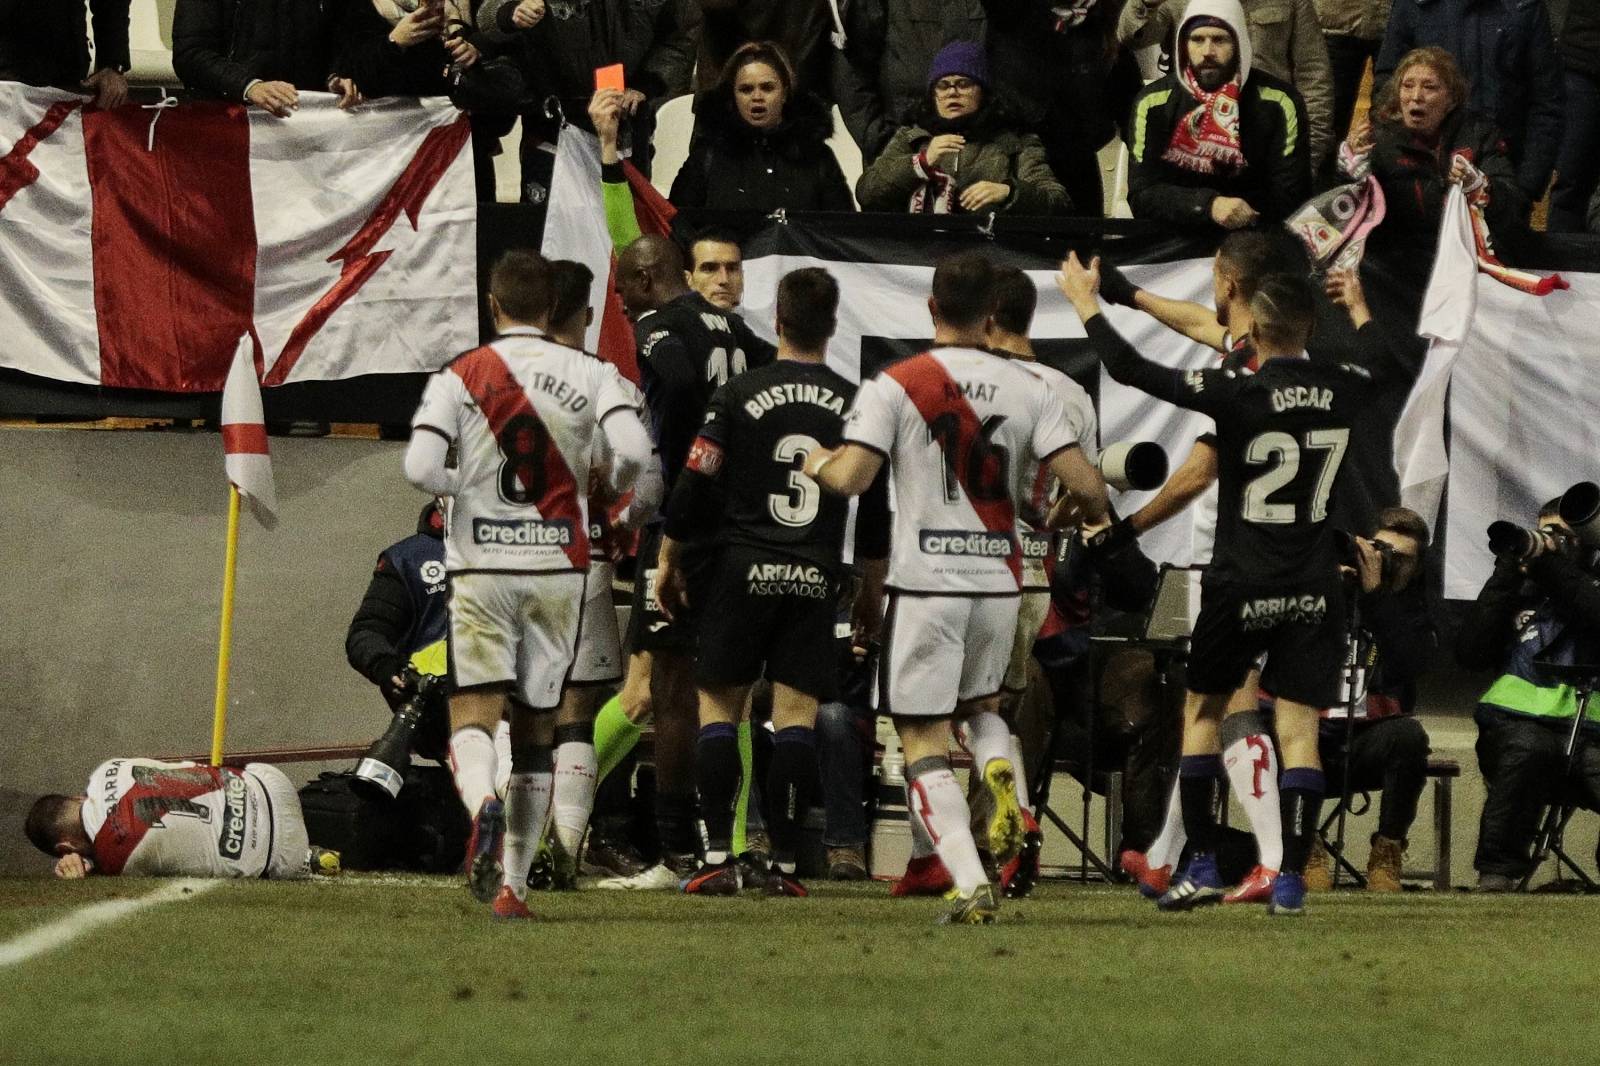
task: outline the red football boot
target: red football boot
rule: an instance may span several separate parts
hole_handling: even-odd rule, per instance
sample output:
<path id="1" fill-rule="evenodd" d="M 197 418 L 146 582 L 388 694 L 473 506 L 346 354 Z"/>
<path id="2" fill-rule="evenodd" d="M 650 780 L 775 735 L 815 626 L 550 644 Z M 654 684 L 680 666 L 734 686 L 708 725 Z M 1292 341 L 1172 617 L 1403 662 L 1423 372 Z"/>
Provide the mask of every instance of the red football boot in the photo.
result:
<path id="1" fill-rule="evenodd" d="M 1271 902 L 1273 895 L 1273 886 L 1278 876 L 1278 872 L 1257 864 L 1243 880 L 1223 897 L 1223 903 L 1228 904 L 1258 903 L 1265 904 Z"/>
<path id="2" fill-rule="evenodd" d="M 1142 896 L 1154 899 L 1159 898 L 1169 890 L 1171 885 L 1172 869 L 1170 865 L 1155 867 L 1150 866 L 1145 852 L 1130 850 L 1124 850 L 1119 857 L 1119 863 L 1122 870 L 1135 879 Z"/>
<path id="3" fill-rule="evenodd" d="M 891 888 L 891 897 L 898 898 L 916 896 L 943 896 L 954 887 L 954 881 L 940 858 L 936 854 L 920 858 L 912 858 L 908 863 L 905 873 Z"/>
<path id="4" fill-rule="evenodd" d="M 517 897 L 510 885 L 502 885 L 492 904 L 492 912 L 495 919 L 510 920 L 519 920 L 532 919 L 534 916 L 524 900 Z"/>

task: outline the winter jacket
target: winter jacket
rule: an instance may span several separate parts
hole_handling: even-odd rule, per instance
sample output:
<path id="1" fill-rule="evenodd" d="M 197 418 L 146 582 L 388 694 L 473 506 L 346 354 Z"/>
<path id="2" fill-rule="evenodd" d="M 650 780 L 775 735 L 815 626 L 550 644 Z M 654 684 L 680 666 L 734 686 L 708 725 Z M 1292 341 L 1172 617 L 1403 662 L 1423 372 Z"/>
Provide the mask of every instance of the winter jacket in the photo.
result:
<path id="1" fill-rule="evenodd" d="M 444 95 L 451 90 L 446 72 L 451 60 L 442 42 L 434 39 L 403 49 L 388 39 L 393 27 L 374 7 L 370 0 L 341 0 L 342 7 L 334 29 L 334 51 L 331 71 L 334 75 L 351 78 L 365 97 Z M 481 34 L 474 32 L 466 36 L 475 43 Z"/>
<path id="2" fill-rule="evenodd" d="M 1200 104 L 1175 71 L 1145 86 L 1136 97 L 1126 132 L 1129 146 L 1129 205 L 1135 217 L 1157 219 L 1190 228 L 1219 230 L 1210 213 L 1213 200 L 1220 195 L 1243 199 L 1260 214 L 1262 223 L 1279 222 L 1308 198 L 1312 187 L 1308 124 L 1303 101 L 1290 84 L 1254 68 L 1251 37 L 1236 32 L 1241 88 L 1239 103 L 1240 148 L 1246 161 L 1240 173 L 1226 176 L 1198 174 L 1164 160 L 1176 126 Z M 1244 16 L 1237 0 L 1194 0 L 1186 13 L 1211 15 L 1236 28 Z"/>
<path id="3" fill-rule="evenodd" d="M 1587 230 L 1593 234 L 1600 234 L 1600 189 L 1597 189 L 1589 204 L 1587 218 Z"/>
<path id="4" fill-rule="evenodd" d="M 619 62 L 624 68 L 625 85 L 640 91 L 655 105 L 689 90 L 700 18 L 697 0 L 563 0 L 547 3 L 545 16 L 532 30 L 519 30 L 510 22 L 518 0 L 484 0 L 477 14 L 478 26 L 488 42 L 519 56 L 530 85 L 538 94 L 557 96 L 568 121 L 588 129 L 587 104 L 594 91 L 594 70 Z"/>
<path id="5" fill-rule="evenodd" d="M 230 100 L 242 100 L 249 83 L 258 80 L 282 80 L 304 90 L 326 90 L 331 48 L 330 17 L 323 0 L 177 0 L 173 23 L 173 69 L 186 86 L 197 92 Z"/>
<path id="6" fill-rule="evenodd" d="M 1312 0 L 1241 0 L 1252 53 L 1251 69 L 1293 84 L 1303 101 L 1310 123 L 1310 159 L 1314 170 L 1334 147 L 1332 72 L 1321 20 Z M 1171 52 L 1174 70 L 1184 53 L 1177 37 L 1189 0 L 1128 0 L 1117 25 L 1118 38 L 1134 49 L 1159 44 Z"/>
<path id="7" fill-rule="evenodd" d="M 984 210 L 1020 215 L 1051 215 L 1071 212 L 1070 198 L 1049 167 L 1042 142 L 1036 135 L 1019 133 L 998 110 L 991 110 L 987 122 L 980 112 L 979 121 L 965 129 L 966 143 L 948 172 L 955 182 L 952 212 L 960 212 L 959 192 L 980 181 L 999 182 L 1011 186 L 1009 198 Z M 929 184 L 929 168 L 939 161 L 925 161 L 920 154 L 934 135 L 928 126 L 934 124 L 924 116 L 924 122 L 899 129 L 877 159 L 862 173 L 855 190 L 863 211 L 903 212 L 909 210 L 914 194 Z"/>
<path id="8" fill-rule="evenodd" d="M 882 152 L 898 128 L 908 123 L 927 93 L 929 68 L 940 47 L 957 40 L 985 40 L 985 14 L 982 0 L 851 0 L 843 14 L 848 39 L 842 59 L 835 64 L 835 96 L 847 127 L 868 165 Z"/>
<path id="9" fill-rule="evenodd" d="M 839 164 L 827 142 L 832 129 L 831 114 L 819 98 L 805 93 L 786 104 L 784 121 L 771 131 L 753 129 L 739 118 L 725 92 L 715 91 L 701 94 L 697 101 L 695 131 L 687 159 L 674 181 L 669 199 L 680 209 L 704 208 L 769 212 L 782 208 L 793 211 L 853 211 L 854 203 Z"/>
<path id="10" fill-rule="evenodd" d="M 704 92 L 718 83 L 723 67 L 737 48 L 750 41 L 773 41 L 781 45 L 795 66 L 802 88 L 822 96 L 830 95 L 830 72 L 833 50 L 829 38 L 833 26 L 828 0 L 698 0 L 703 15 L 696 72 L 696 89 Z"/>
<path id="11" fill-rule="evenodd" d="M 1558 40 L 1559 49 L 1568 70 L 1600 80 L 1600 0 L 1569 0 L 1566 14 Z"/>
<path id="12" fill-rule="evenodd" d="M 1315 0 L 1315 6 L 1324 34 L 1332 36 L 1347 36 L 1366 41 L 1381 41 L 1389 18 L 1392 0 Z"/>
<path id="13" fill-rule="evenodd" d="M 1396 0 L 1376 67 L 1375 87 L 1381 87 L 1392 75 L 1402 57 L 1412 49 L 1433 44 L 1453 54 L 1470 86 L 1469 109 L 1492 120 L 1503 134 L 1517 168 L 1517 183 L 1531 202 L 1542 198 L 1555 164 L 1563 132 L 1564 79 L 1562 65 L 1555 50 L 1548 16 L 1542 0 Z"/>
<path id="14" fill-rule="evenodd" d="M 1380 256 L 1385 248 L 1432 247 L 1436 242 L 1444 207 L 1450 188 L 1447 178 L 1453 156 L 1459 151 L 1490 179 L 1489 202 L 1484 214 L 1492 237 L 1511 239 L 1522 230 L 1529 204 L 1516 182 L 1516 172 L 1502 139 L 1492 125 L 1459 109 L 1446 119 L 1437 151 L 1419 146 L 1399 124 L 1381 121 L 1374 124 L 1370 168 L 1384 190 L 1386 214 L 1369 239 L 1369 247 Z"/>
<path id="15" fill-rule="evenodd" d="M 1114 136 L 1120 116 L 1111 108 L 1111 69 L 1116 56 L 1114 0 L 1097 0 L 1081 24 L 1066 27 L 1053 10 L 1061 0 L 985 0 L 989 25 L 989 58 L 991 75 L 997 89 L 1007 93 L 1020 119 L 1031 129 L 1066 124 L 1086 151 L 1092 153 Z"/>
<path id="16" fill-rule="evenodd" d="M 0 79 L 81 91 L 80 82 L 89 72 L 88 26 L 84 3 L 70 0 L 0 0 Z M 91 0 L 89 7 L 93 14 L 96 69 L 129 69 L 129 0 Z"/>

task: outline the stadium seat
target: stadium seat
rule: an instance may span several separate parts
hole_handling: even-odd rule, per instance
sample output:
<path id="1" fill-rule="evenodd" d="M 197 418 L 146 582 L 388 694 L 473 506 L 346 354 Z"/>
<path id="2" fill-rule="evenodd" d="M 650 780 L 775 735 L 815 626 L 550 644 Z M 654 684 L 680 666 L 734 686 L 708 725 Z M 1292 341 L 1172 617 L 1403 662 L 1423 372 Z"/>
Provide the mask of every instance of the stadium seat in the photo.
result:
<path id="1" fill-rule="evenodd" d="M 1428 869 L 1406 872 L 1407 876 L 1429 878 L 1435 891 L 1444 892 L 1451 890 L 1452 868 L 1451 858 L 1453 801 L 1453 783 L 1461 774 L 1460 764 L 1454 759 L 1430 758 L 1425 776 L 1433 782 L 1435 855 L 1433 866 Z M 1353 792 L 1347 810 L 1337 801 L 1318 827 L 1318 837 L 1334 862 L 1334 884 L 1336 888 L 1343 873 L 1349 875 L 1357 887 L 1365 887 L 1366 877 L 1345 856 L 1345 840 L 1341 832 L 1345 826 L 1338 820 L 1342 809 L 1350 817 L 1360 817 L 1372 806 L 1369 792 Z"/>

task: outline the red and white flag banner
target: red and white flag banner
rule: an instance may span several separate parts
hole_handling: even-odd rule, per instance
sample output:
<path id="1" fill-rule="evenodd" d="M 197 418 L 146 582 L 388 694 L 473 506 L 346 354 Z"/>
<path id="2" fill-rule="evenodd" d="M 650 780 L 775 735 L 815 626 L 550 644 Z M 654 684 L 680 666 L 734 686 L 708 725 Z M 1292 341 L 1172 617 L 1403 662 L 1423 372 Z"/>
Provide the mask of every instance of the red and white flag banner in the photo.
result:
<path id="1" fill-rule="evenodd" d="M 328 94 L 302 93 L 300 110 L 286 121 L 238 104 L 198 103 L 164 107 L 85 108 L 82 96 L 0 82 L 0 337 L 0 366 L 62 381 L 165 391 L 216 391 L 224 386 L 239 336 L 249 335 L 262 384 L 433 370 L 476 342 L 476 208 L 467 120 L 445 100 L 382 100 L 342 113 Z"/>
<path id="2" fill-rule="evenodd" d="M 225 456 L 225 468 L 228 480 L 239 492 L 242 499 L 265 528 L 272 529 L 277 522 L 275 486 L 260 390 L 254 359 L 254 344 L 246 334 L 239 339 L 222 394 L 220 426 Z"/>

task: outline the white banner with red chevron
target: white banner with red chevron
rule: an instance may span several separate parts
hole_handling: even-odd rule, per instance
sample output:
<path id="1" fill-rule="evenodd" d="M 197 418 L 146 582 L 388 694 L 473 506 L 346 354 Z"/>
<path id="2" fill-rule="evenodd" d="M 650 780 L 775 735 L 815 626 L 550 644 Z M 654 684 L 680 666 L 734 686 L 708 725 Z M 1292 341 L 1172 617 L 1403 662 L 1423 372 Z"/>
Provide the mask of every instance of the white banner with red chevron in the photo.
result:
<path id="1" fill-rule="evenodd" d="M 477 342 L 476 209 L 468 120 L 443 99 L 376 101 L 345 113 L 327 93 L 302 93 L 299 112 L 282 121 L 254 108 L 220 102 L 94 110 L 78 95 L 0 82 L 0 338 L 0 366 L 62 381 L 176 392 L 221 390 L 240 335 L 251 336 L 263 385 L 431 370 Z"/>

